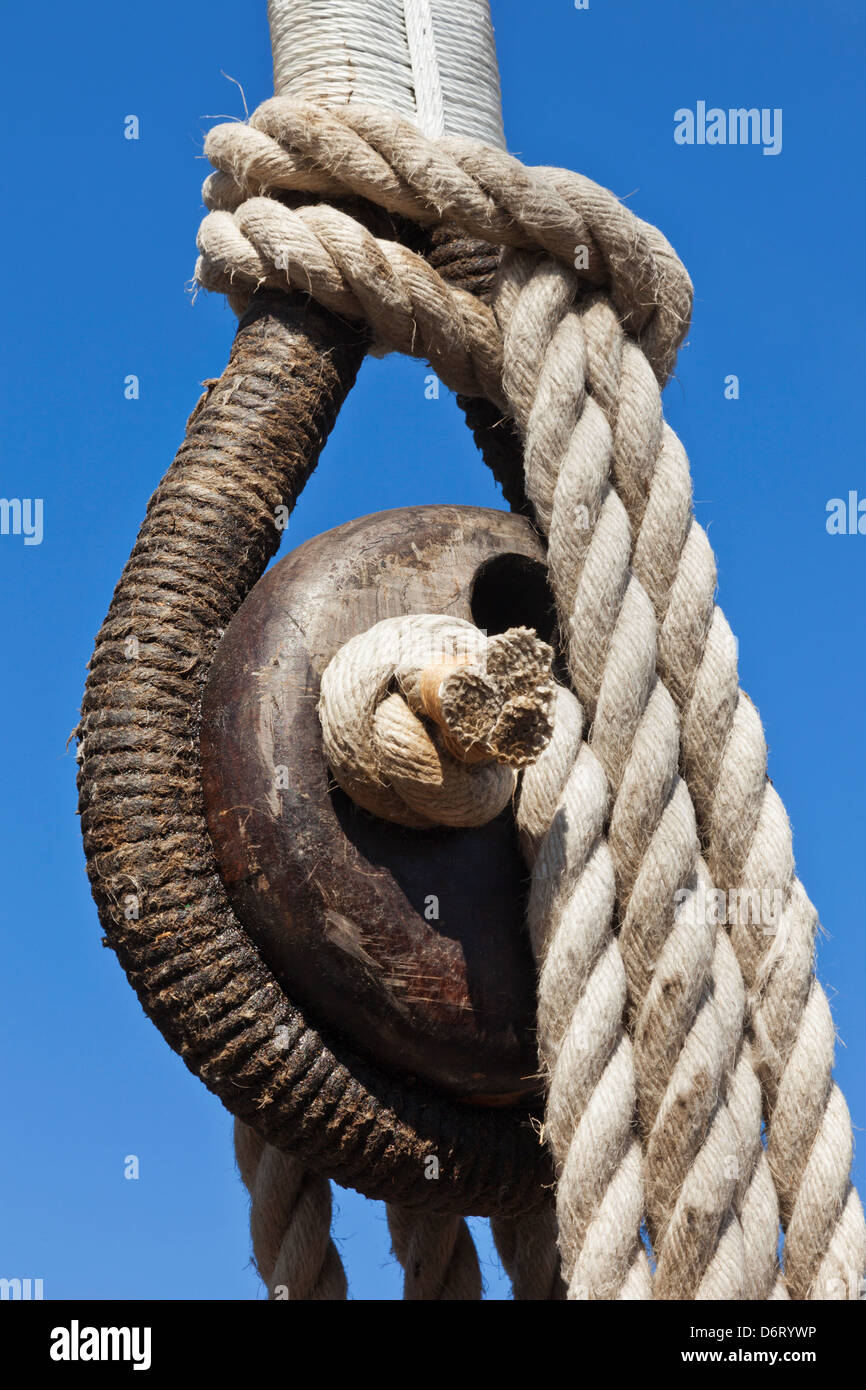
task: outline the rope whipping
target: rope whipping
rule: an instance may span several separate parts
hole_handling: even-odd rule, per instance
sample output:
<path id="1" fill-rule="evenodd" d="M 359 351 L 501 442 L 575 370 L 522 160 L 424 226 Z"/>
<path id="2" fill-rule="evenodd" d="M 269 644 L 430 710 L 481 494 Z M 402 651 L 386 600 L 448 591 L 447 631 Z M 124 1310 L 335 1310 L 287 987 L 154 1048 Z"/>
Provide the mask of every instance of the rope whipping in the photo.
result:
<path id="1" fill-rule="evenodd" d="M 351 104 L 373 104 L 410 119 L 424 135 L 436 138 L 447 133 L 473 137 L 504 148 L 498 66 L 487 0 L 333 0 L 269 0 L 268 9 L 276 94 L 297 99 L 320 99 L 335 107 Z"/>

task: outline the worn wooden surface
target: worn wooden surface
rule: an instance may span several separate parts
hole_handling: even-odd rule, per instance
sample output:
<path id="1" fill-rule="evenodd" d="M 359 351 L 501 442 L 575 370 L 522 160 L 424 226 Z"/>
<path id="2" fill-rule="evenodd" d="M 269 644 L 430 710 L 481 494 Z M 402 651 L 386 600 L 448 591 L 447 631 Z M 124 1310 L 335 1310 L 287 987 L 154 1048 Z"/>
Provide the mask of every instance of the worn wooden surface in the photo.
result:
<path id="1" fill-rule="evenodd" d="M 474 621 L 491 632 L 524 623 L 550 638 L 552 605 L 544 579 L 542 547 L 527 520 L 503 512 L 461 507 L 425 507 L 387 512 L 348 523 L 301 546 L 264 575 L 233 619 L 217 651 L 203 705 L 202 772 L 207 819 L 220 871 L 237 914 L 279 980 L 315 1017 L 340 1031 L 355 1049 L 397 1075 L 416 1076 L 470 1101 L 502 1104 L 518 1101 L 537 1089 L 534 1031 L 535 972 L 523 924 L 527 881 L 510 810 L 484 828 L 411 831 L 361 812 L 331 781 L 323 759 L 316 706 L 321 672 L 345 640 L 386 617 L 415 612 L 442 612 Z"/>

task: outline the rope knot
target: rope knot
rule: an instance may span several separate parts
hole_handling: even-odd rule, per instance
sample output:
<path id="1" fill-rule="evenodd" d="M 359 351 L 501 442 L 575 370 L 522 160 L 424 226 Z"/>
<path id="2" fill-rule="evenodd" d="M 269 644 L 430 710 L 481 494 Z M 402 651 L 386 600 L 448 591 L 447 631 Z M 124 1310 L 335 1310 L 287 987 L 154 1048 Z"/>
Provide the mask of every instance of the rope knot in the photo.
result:
<path id="1" fill-rule="evenodd" d="M 439 615 L 424 614 L 385 620 L 344 644 L 323 673 L 319 710 L 326 758 L 337 782 L 355 802 L 382 818 L 413 827 L 483 825 L 501 812 L 514 794 L 518 770 L 535 761 L 551 739 L 555 686 L 551 672 L 552 649 L 530 629 L 515 628 L 491 638 L 468 622 Z"/>
<path id="2" fill-rule="evenodd" d="M 500 380 L 501 336 L 492 313 L 455 289 L 403 244 L 379 239 L 327 200 L 358 197 L 423 227 L 450 224 L 492 246 L 545 254 L 567 269 L 575 287 L 606 288 L 624 329 L 638 340 L 661 385 L 670 373 L 691 316 L 692 286 L 685 269 L 662 233 L 637 217 L 609 191 L 565 169 L 527 167 L 505 151 L 466 137 L 427 138 L 407 119 L 376 107 L 354 103 L 332 109 L 326 103 L 278 96 L 262 104 L 248 120 L 212 127 L 204 149 L 215 170 L 204 184 L 203 199 L 209 211 L 199 230 L 195 281 L 206 289 L 225 292 L 238 314 L 244 313 L 253 292 L 262 286 L 303 291 L 340 316 L 369 322 L 380 351 L 395 350 L 427 358 L 446 384 L 459 393 L 485 396 L 504 409 Z M 314 205 L 292 209 L 281 200 L 286 193 L 305 194 L 317 200 Z"/>

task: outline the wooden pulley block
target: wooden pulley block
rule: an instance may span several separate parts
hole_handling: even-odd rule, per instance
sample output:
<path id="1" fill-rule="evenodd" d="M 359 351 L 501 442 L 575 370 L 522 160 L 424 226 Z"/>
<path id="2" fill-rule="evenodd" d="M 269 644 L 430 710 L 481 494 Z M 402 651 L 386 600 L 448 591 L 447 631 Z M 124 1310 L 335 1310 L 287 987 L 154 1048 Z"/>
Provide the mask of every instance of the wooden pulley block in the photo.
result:
<path id="1" fill-rule="evenodd" d="M 526 519 L 508 513 L 471 507 L 428 506 L 365 516 L 307 542 L 266 572 L 234 616 L 217 650 L 203 701 L 202 774 L 207 820 L 221 876 L 242 925 L 287 993 L 358 1052 L 396 1076 L 419 1079 L 468 1102 L 505 1105 L 523 1102 L 539 1089 L 535 1040 L 535 969 L 524 925 L 529 875 L 519 851 L 511 806 L 483 827 L 412 829 L 377 818 L 356 806 L 334 782 L 325 763 L 317 707 L 322 672 L 342 645 L 386 617 L 439 612 L 473 622 L 491 635 L 522 624 L 550 640 L 554 623 L 542 544 Z"/>

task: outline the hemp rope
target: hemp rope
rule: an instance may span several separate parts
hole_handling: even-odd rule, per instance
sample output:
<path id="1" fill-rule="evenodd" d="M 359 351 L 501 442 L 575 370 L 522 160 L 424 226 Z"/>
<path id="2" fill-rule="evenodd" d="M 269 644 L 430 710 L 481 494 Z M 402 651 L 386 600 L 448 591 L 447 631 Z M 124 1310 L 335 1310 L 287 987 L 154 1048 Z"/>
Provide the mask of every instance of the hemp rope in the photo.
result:
<path id="1" fill-rule="evenodd" d="M 255 1265 L 273 1300 L 346 1300 L 347 1281 L 337 1249 L 330 1237 L 331 1211 L 331 1190 L 329 1181 L 308 1171 L 298 1160 L 269 1144 L 253 1129 L 239 1121 L 235 1121 L 235 1152 L 241 1177 L 250 1194 L 251 1232 Z"/>
<path id="2" fill-rule="evenodd" d="M 566 779 L 552 826 L 535 861 L 529 919 L 534 942 L 542 937 L 542 972 L 539 985 L 539 1036 L 542 1055 L 552 1054 L 545 1132 L 558 1166 L 557 1203 L 581 1212 L 580 1229 L 588 1231 L 571 1280 L 584 1297 L 644 1297 L 643 1292 L 630 1292 L 625 1275 L 643 1276 L 636 1264 L 635 1236 L 643 1213 L 624 1201 L 623 1186 L 639 1157 L 627 1154 L 635 1084 L 629 1036 L 605 1046 L 604 1030 L 619 1021 L 626 996 L 625 972 L 609 924 L 614 898 L 614 871 L 602 831 L 607 792 L 602 771 L 585 743 L 573 765 L 564 756 L 552 789 L 555 803 L 557 784 Z M 774 1283 L 778 1216 L 765 1159 L 753 1192 L 758 1214 L 743 1210 L 744 1193 L 739 1195 L 744 1241 L 745 1281 L 741 1297 L 766 1298 Z M 760 1112 L 756 1086 L 746 1063 L 736 1073 L 747 1093 L 736 1103 L 727 1096 L 733 1115 L 741 1116 L 736 1170 L 749 1173 L 748 1141 L 759 1148 Z M 528 791 L 537 794 L 536 780 L 547 771 L 543 759 L 554 756 L 554 745 L 524 776 L 521 811 Z M 615 1249 L 624 1285 L 618 1294 L 602 1282 Z M 576 1079 L 588 1072 L 583 1081 L 586 1111 L 574 1125 Z M 728 1048 L 735 1048 L 741 1018 L 731 1010 Z M 573 739 L 579 744 L 582 717 L 574 700 Z M 716 978 L 734 962 L 729 954 L 716 962 Z M 738 970 L 722 994 L 736 1000 Z M 598 892 L 608 895 L 608 914 L 598 914 Z M 605 1071 L 587 1070 L 586 1057 L 600 1058 Z M 618 1185 L 604 1192 L 606 1174 L 618 1172 Z M 571 1267 L 571 1252 L 563 1248 L 565 1269 Z M 557 730 L 566 722 L 558 715 Z"/>
<path id="3" fill-rule="evenodd" d="M 393 1252 L 404 1270 L 404 1299 L 408 1301 L 476 1301 L 482 1298 L 482 1279 L 477 1255 L 468 1226 L 463 1218 L 408 1210 L 390 1203 L 385 1206 Z"/>
<path id="4" fill-rule="evenodd" d="M 653 1282 L 640 1234 L 644 1205 L 641 1146 L 634 1132 L 635 1082 L 632 1044 L 623 1024 L 626 995 L 625 971 L 613 927 L 615 894 L 613 865 L 604 835 L 608 807 L 608 786 L 598 763 L 582 741 L 583 715 L 573 694 L 559 688 L 552 741 L 523 776 L 518 814 L 523 852 L 533 870 L 528 916 L 531 941 L 540 972 L 538 1026 L 540 1060 L 548 1078 L 544 1135 L 553 1152 L 557 1173 L 556 1206 L 563 1276 L 571 1299 L 649 1299 Z"/>
<path id="5" fill-rule="evenodd" d="M 550 736 L 554 690 L 550 674 L 551 649 L 527 629 L 515 629 L 489 639 L 470 623 L 428 613 L 384 620 L 344 644 L 322 674 L 319 709 L 326 760 L 338 783 L 354 801 L 375 815 L 413 827 L 483 825 L 498 815 L 513 798 L 517 784 L 516 769 L 534 760 Z"/>
<path id="6" fill-rule="evenodd" d="M 651 341 L 651 351 L 655 360 L 655 367 L 656 375 L 663 375 L 663 366 L 662 365 L 666 359 L 663 352 L 656 352 L 655 348 L 652 344 L 652 339 L 648 339 Z M 456 209 L 450 206 L 449 215 L 457 215 L 457 220 L 459 220 L 459 214 Z M 847 1176 L 847 1162 L 846 1164 L 843 1157 L 842 1159 L 842 1165 L 845 1169 L 845 1176 Z M 616 303 L 616 282 L 614 282 L 613 290 L 614 292 L 614 303 Z M 673 316 L 669 316 L 674 320 L 678 317 L 684 317 L 680 314 L 673 314 Z M 669 346 L 673 348 L 673 352 L 676 352 L 676 342 Z M 667 359 L 672 360 L 671 357 L 670 347 L 669 348 L 669 353 L 667 353 Z M 849 1200 L 847 1209 L 852 1209 L 852 1202 Z M 653 664 L 655 664 L 655 657 L 653 657 Z M 847 1273 L 852 1272 L 848 1268 Z M 656 345 L 658 340 L 656 334 Z M 560 183 L 562 183 L 562 179 L 560 179 Z"/>
<path id="7" fill-rule="evenodd" d="M 737 911 L 730 932 L 750 995 L 751 1018 L 768 1112 L 768 1155 L 776 1176 L 786 1234 L 785 1276 L 794 1298 L 831 1296 L 833 1282 L 847 1284 L 866 1264 L 866 1234 L 859 1199 L 850 1182 L 852 1139 L 847 1105 L 832 1077 L 834 1030 L 826 998 L 813 969 L 817 914 L 795 874 L 790 825 L 781 801 L 766 774 L 767 750 L 759 715 L 738 684 L 736 643 L 722 612 L 715 604 L 716 566 L 706 534 L 694 518 L 688 461 L 681 444 L 662 419 L 660 396 L 641 356 L 623 334 L 608 304 L 598 298 L 581 309 L 589 386 L 613 429 L 613 469 L 633 527 L 633 565 L 652 600 L 659 629 L 659 668 L 682 713 L 682 750 L 714 880 L 724 892 L 777 894 L 784 909 L 774 934 L 760 932 Z"/>
<path id="8" fill-rule="evenodd" d="M 568 311 L 550 310 L 551 285 L 574 276 L 555 265 L 517 254 L 504 261 L 496 307 L 504 327 L 505 387 L 524 438 L 527 488 L 548 541 L 551 581 L 567 642 L 569 671 L 592 724 L 589 742 L 607 776 L 613 799 L 607 836 L 614 867 L 635 1054 L 638 1117 L 646 1151 L 645 1184 L 648 1229 L 657 1257 L 654 1291 L 660 1297 L 766 1298 L 776 1281 L 777 1206 L 759 1137 L 759 1093 L 747 1050 L 741 1046 L 745 994 L 726 934 L 697 918 L 693 903 L 705 901 L 711 882 L 700 857 L 694 814 L 687 788 L 678 773 L 679 729 L 673 701 L 655 673 L 655 621 L 647 597 L 630 569 L 629 527 L 622 504 L 609 485 L 610 433 L 600 409 L 585 392 L 582 360 Z"/>
<path id="9" fill-rule="evenodd" d="M 401 350 L 431 357 L 437 353 L 436 331 L 448 334 L 450 326 L 431 317 L 426 297 L 436 292 L 424 283 L 395 287 L 390 280 L 399 263 L 383 262 L 384 250 L 359 242 L 341 219 L 330 220 L 325 206 L 299 210 L 298 220 L 287 218 L 278 199 L 283 191 L 333 197 L 359 196 L 421 225 L 453 223 L 469 235 L 498 245 L 540 249 L 571 266 L 582 246 L 587 265 L 578 272 L 582 282 L 606 286 L 626 329 L 636 337 L 661 380 L 667 378 L 691 313 L 691 284 L 671 246 L 657 229 L 635 217 L 607 190 L 567 170 L 528 168 L 512 156 L 470 139 L 425 140 L 411 123 L 373 108 L 350 106 L 337 113 L 320 104 L 274 98 L 260 105 L 248 122 L 213 127 L 205 140 L 205 153 L 217 172 L 204 181 L 203 200 L 210 210 L 197 234 L 200 254 L 195 279 L 206 288 L 225 292 L 239 309 L 253 289 L 268 284 L 285 288 L 294 284 L 314 295 L 333 295 L 328 307 L 358 317 L 361 294 L 375 332 L 395 331 Z M 474 344 L 469 306 L 453 293 L 448 314 L 461 316 L 457 331 L 466 335 L 466 350 L 478 352 L 474 369 L 486 377 L 485 356 Z M 419 315 L 418 333 L 431 330 L 435 340 L 428 350 L 417 347 L 407 315 Z M 460 363 L 444 358 L 453 389 L 464 390 L 450 374 Z M 371 259 L 357 266 L 357 254 Z M 494 401 L 500 386 L 491 384 Z M 408 293 L 418 297 L 407 307 Z"/>
<path id="10" fill-rule="evenodd" d="M 512 1284 L 514 1301 L 563 1301 L 566 1296 L 566 1288 L 562 1277 L 559 1258 L 557 1216 L 553 1203 L 549 1202 L 537 1212 L 517 1217 L 494 1216 L 490 1218 L 490 1225 L 496 1247 L 504 1268 Z"/>
<path id="11" fill-rule="evenodd" d="M 828 1283 L 855 1289 L 866 1258 L 866 1235 L 859 1200 L 850 1183 L 852 1148 L 850 1122 L 843 1098 L 831 1081 L 833 1030 L 825 997 L 813 975 L 813 942 L 817 915 L 794 877 L 789 825 L 778 797 L 766 779 L 766 746 L 754 706 L 742 697 L 741 739 L 727 753 L 728 792 L 726 860 L 714 848 L 719 823 L 704 821 L 709 854 L 722 886 L 766 892 L 779 887 L 786 905 L 775 949 L 768 953 L 776 969 L 774 1032 L 768 1039 L 762 983 L 757 977 L 762 945 L 753 925 L 735 919 L 730 937 L 753 995 L 751 1017 L 763 1081 L 769 1134 L 768 1157 L 779 1194 L 782 1219 L 793 1240 L 785 1261 L 787 1287 L 794 1298 L 828 1297 Z M 575 311 L 575 277 L 556 266 L 538 267 L 525 257 L 508 257 L 503 269 L 500 315 L 510 320 L 505 336 L 514 335 L 514 353 L 523 374 L 530 340 L 539 374 L 549 373 L 553 391 L 561 377 L 558 354 L 577 366 L 581 384 L 574 386 L 575 414 L 597 412 L 610 424 L 601 449 L 636 520 L 634 549 L 643 543 L 640 568 L 658 587 L 658 562 L 671 553 L 671 536 L 659 537 L 658 530 L 677 509 L 655 510 L 651 545 L 639 530 L 647 459 L 656 460 L 664 446 L 668 461 L 686 458 L 671 431 L 664 429 L 657 385 L 640 352 L 625 343 L 613 313 L 597 296 Z M 703 685 L 703 728 L 686 721 L 692 740 L 691 759 L 683 736 L 686 775 L 692 767 L 706 809 L 708 794 L 716 800 L 720 764 L 711 764 L 712 777 L 707 775 L 708 747 L 720 712 L 737 688 L 735 664 L 712 674 L 729 680 Z M 720 638 L 729 658 L 736 646 L 719 611 L 715 635 L 705 619 L 713 614 L 714 564 L 710 586 L 703 585 L 704 607 L 679 609 L 681 643 L 693 653 L 703 634 L 711 657 Z M 799 1051 L 789 1075 L 781 1138 L 773 1135 L 780 1062 Z M 550 460 L 555 415 L 539 415 L 538 449 Z M 617 360 L 617 347 L 626 360 L 626 389 L 612 393 L 610 363 Z M 803 1187 L 803 1208 L 792 1221 L 803 1168 L 811 1152 L 814 1175 Z M 793 980 L 786 979 L 788 964 L 780 954 L 794 932 Z M 680 708 L 696 689 L 693 670 L 691 683 L 679 682 Z M 697 553 L 709 554 L 708 541 L 695 536 Z M 595 342 L 595 370 L 589 368 L 589 344 Z M 756 846 L 749 847 L 750 833 L 763 832 Z M 543 393 L 536 380 L 534 410 Z M 685 464 L 689 520 L 691 491 Z M 757 818 L 766 806 L 765 825 Z M 745 849 L 737 861 L 730 852 Z"/>

